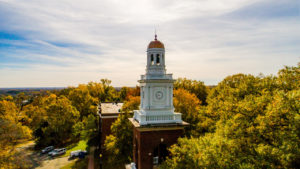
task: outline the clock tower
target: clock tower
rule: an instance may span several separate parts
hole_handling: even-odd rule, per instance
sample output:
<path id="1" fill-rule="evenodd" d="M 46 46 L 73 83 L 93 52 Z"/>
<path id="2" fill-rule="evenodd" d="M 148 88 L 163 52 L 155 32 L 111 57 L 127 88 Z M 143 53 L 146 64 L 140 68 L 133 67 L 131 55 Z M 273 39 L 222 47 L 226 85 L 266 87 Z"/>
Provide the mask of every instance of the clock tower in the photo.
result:
<path id="1" fill-rule="evenodd" d="M 157 35 L 155 35 L 155 39 L 149 43 L 147 50 L 147 60 L 146 73 L 145 75 L 141 75 L 141 79 L 139 81 L 141 89 L 141 97 L 140 110 L 134 110 L 134 119 L 139 122 L 140 125 L 158 124 L 169 123 L 181 123 L 181 113 L 175 113 L 173 103 L 173 81 L 172 74 L 166 74 L 165 57 L 165 51 L 164 44 L 157 39 Z"/>
<path id="2" fill-rule="evenodd" d="M 166 74 L 165 57 L 165 49 L 164 44 L 157 39 L 157 35 L 155 35 L 155 39 L 148 44 L 147 51 L 147 63 L 145 75 L 141 75 L 141 79 L 138 81 L 140 84 L 141 97 L 140 110 L 134 110 L 134 114 L 133 118 L 129 118 L 133 126 L 133 160 L 138 169 L 153 169 L 163 161 L 164 161 L 168 153 L 167 148 L 176 143 L 178 138 L 182 136 L 184 132 L 184 127 L 190 125 L 182 120 L 181 113 L 175 113 L 173 103 L 173 81 L 172 74 Z"/>

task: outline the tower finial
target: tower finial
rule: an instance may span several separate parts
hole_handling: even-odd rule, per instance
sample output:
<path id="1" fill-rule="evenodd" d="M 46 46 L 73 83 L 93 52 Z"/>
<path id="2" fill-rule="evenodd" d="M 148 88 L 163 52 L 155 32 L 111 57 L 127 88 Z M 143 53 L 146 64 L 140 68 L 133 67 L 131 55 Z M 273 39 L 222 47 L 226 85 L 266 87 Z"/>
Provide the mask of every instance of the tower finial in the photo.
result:
<path id="1" fill-rule="evenodd" d="M 155 40 L 157 40 L 156 27 L 155 29 Z"/>

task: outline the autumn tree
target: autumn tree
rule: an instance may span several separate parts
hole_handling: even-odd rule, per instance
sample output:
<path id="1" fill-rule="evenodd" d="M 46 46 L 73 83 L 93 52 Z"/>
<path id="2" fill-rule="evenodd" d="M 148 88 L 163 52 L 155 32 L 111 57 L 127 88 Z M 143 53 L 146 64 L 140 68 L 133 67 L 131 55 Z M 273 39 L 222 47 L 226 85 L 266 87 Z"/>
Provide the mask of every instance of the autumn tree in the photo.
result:
<path id="1" fill-rule="evenodd" d="M 0 145 L 0 149 L 4 149 L 7 146 L 12 145 L 16 143 L 21 139 L 29 139 L 31 136 L 31 131 L 27 126 L 23 126 L 19 121 L 18 113 L 18 109 L 16 105 L 12 102 L 4 100 L 0 102 Z"/>
<path id="2" fill-rule="evenodd" d="M 17 152 L 15 150 L 15 144 L 16 144 L 22 140 L 31 138 L 31 131 L 27 126 L 23 126 L 22 123 L 19 122 L 18 109 L 14 102 L 9 101 L 5 100 L 1 100 L 3 101 L 0 101 L 0 167 L 9 169 L 12 168 L 21 168 L 32 167 L 29 165 L 23 159 L 22 163 L 18 162 L 19 163 L 15 162 L 21 155 L 18 156 Z"/>
<path id="3" fill-rule="evenodd" d="M 80 113 L 80 118 L 82 121 L 83 117 L 86 117 L 91 114 L 96 114 L 97 112 L 97 106 L 98 102 L 97 99 L 96 99 L 91 96 L 87 86 L 82 84 L 76 88 L 70 91 L 68 98 L 71 100 L 72 104 Z"/>
<path id="4" fill-rule="evenodd" d="M 80 115 L 80 114 L 76 109 L 76 108 L 72 106 L 71 101 L 68 100 L 65 96 L 61 96 L 57 97 L 57 96 L 53 94 L 48 97 L 45 100 L 46 105 L 45 108 L 47 119 L 47 120 L 40 124 L 40 128 L 39 128 L 35 131 L 35 135 L 37 139 L 37 142 L 36 142 L 38 146 L 45 145 L 43 146 L 54 144 L 54 145 L 63 144 L 67 142 L 68 142 L 72 135 L 73 131 L 73 126 L 78 122 Z"/>
<path id="5" fill-rule="evenodd" d="M 195 94 L 197 98 L 201 101 L 201 104 L 206 105 L 206 98 L 208 94 L 208 89 L 204 84 L 204 82 L 195 80 L 191 80 L 186 78 L 178 78 L 174 83 L 174 89 L 184 89 L 190 92 L 191 93 Z"/>
<path id="6" fill-rule="evenodd" d="M 111 86 L 111 80 L 106 79 L 102 79 L 101 78 L 100 83 L 96 82 L 89 82 L 87 86 L 90 93 L 93 98 L 97 98 L 98 101 L 103 102 L 109 102 L 116 101 L 118 97 L 117 91 L 116 91 L 114 87 Z"/>
<path id="7" fill-rule="evenodd" d="M 199 116 L 199 112 L 201 104 L 201 102 L 196 96 L 196 95 L 189 92 L 188 91 L 181 88 L 173 91 L 174 95 L 173 101 L 174 107 L 176 112 L 178 112 L 182 113 L 182 120 L 186 121 L 186 122 L 190 123 L 189 127 L 185 129 L 188 134 L 189 135 L 195 132 L 193 131 L 194 129 L 195 131 L 198 120 Z"/>
<path id="8" fill-rule="evenodd" d="M 129 96 L 129 99 L 126 101 L 124 103 L 122 107 L 122 111 L 127 112 L 131 112 L 131 111 L 139 109 L 140 103 L 140 96 Z"/>
<path id="9" fill-rule="evenodd" d="M 123 87 L 120 89 L 119 96 L 121 101 L 126 101 L 130 99 L 130 97 L 140 96 L 140 88 L 141 87 L 137 86 L 134 88 L 127 87 Z"/>
<path id="10" fill-rule="evenodd" d="M 178 144 L 173 146 L 170 150 L 172 156 L 160 167 L 165 168 L 298 168 L 300 159 L 299 124 L 300 97 L 299 80 L 299 64 L 298 67 L 287 67 L 279 71 L 278 77 L 258 75 L 257 77 L 250 75 L 239 74 L 227 77 L 215 87 L 209 95 L 207 108 L 200 114 L 204 114 L 206 118 L 210 120 L 210 127 L 214 127 L 214 130 L 208 130 L 206 134 L 198 138 L 184 138 L 179 140 Z"/>

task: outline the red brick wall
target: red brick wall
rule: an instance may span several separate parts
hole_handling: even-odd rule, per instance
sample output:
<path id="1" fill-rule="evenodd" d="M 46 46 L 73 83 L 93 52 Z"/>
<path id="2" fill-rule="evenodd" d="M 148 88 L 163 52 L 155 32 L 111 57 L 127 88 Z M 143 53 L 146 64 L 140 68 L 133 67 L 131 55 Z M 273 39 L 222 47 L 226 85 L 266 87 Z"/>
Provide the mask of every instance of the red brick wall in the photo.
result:
<path id="1" fill-rule="evenodd" d="M 154 149 L 159 146 L 160 143 L 165 144 L 168 148 L 172 145 L 176 143 L 178 138 L 183 135 L 183 129 L 179 129 L 173 130 L 172 129 L 168 130 L 150 131 L 138 131 L 135 127 L 133 130 L 134 134 L 133 145 L 134 143 L 133 159 L 138 169 L 153 169 L 153 157 Z M 161 138 L 163 138 L 163 142 L 161 142 Z"/>

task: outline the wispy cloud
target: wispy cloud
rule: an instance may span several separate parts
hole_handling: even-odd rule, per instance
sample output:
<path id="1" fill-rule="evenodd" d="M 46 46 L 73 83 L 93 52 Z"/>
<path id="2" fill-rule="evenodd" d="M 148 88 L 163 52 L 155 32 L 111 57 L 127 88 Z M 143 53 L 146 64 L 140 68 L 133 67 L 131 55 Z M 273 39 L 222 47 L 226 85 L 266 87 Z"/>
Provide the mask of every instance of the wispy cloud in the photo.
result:
<path id="1" fill-rule="evenodd" d="M 248 73 L 257 74 L 261 72 L 265 74 L 275 73 L 285 65 L 295 65 L 299 62 L 300 44 L 300 5 L 298 0 L 280 0 L 276 1 L 266 0 L 190 0 L 185 1 L 173 0 L 160 1 L 136 0 L 123 1 L 119 0 L 89 0 L 85 1 L 73 0 L 55 0 L 49 1 L 27 0 L 0 0 L 0 87 L 45 86 L 62 86 L 75 85 L 104 78 L 110 78 L 115 86 L 135 85 L 140 74 L 144 74 L 146 62 L 146 46 L 153 38 L 153 33 L 155 26 L 158 30 L 159 39 L 165 42 L 167 67 L 168 71 L 174 73 L 174 77 L 187 77 L 205 81 L 206 84 L 215 84 L 223 79 L 227 75 L 235 73 Z"/>

